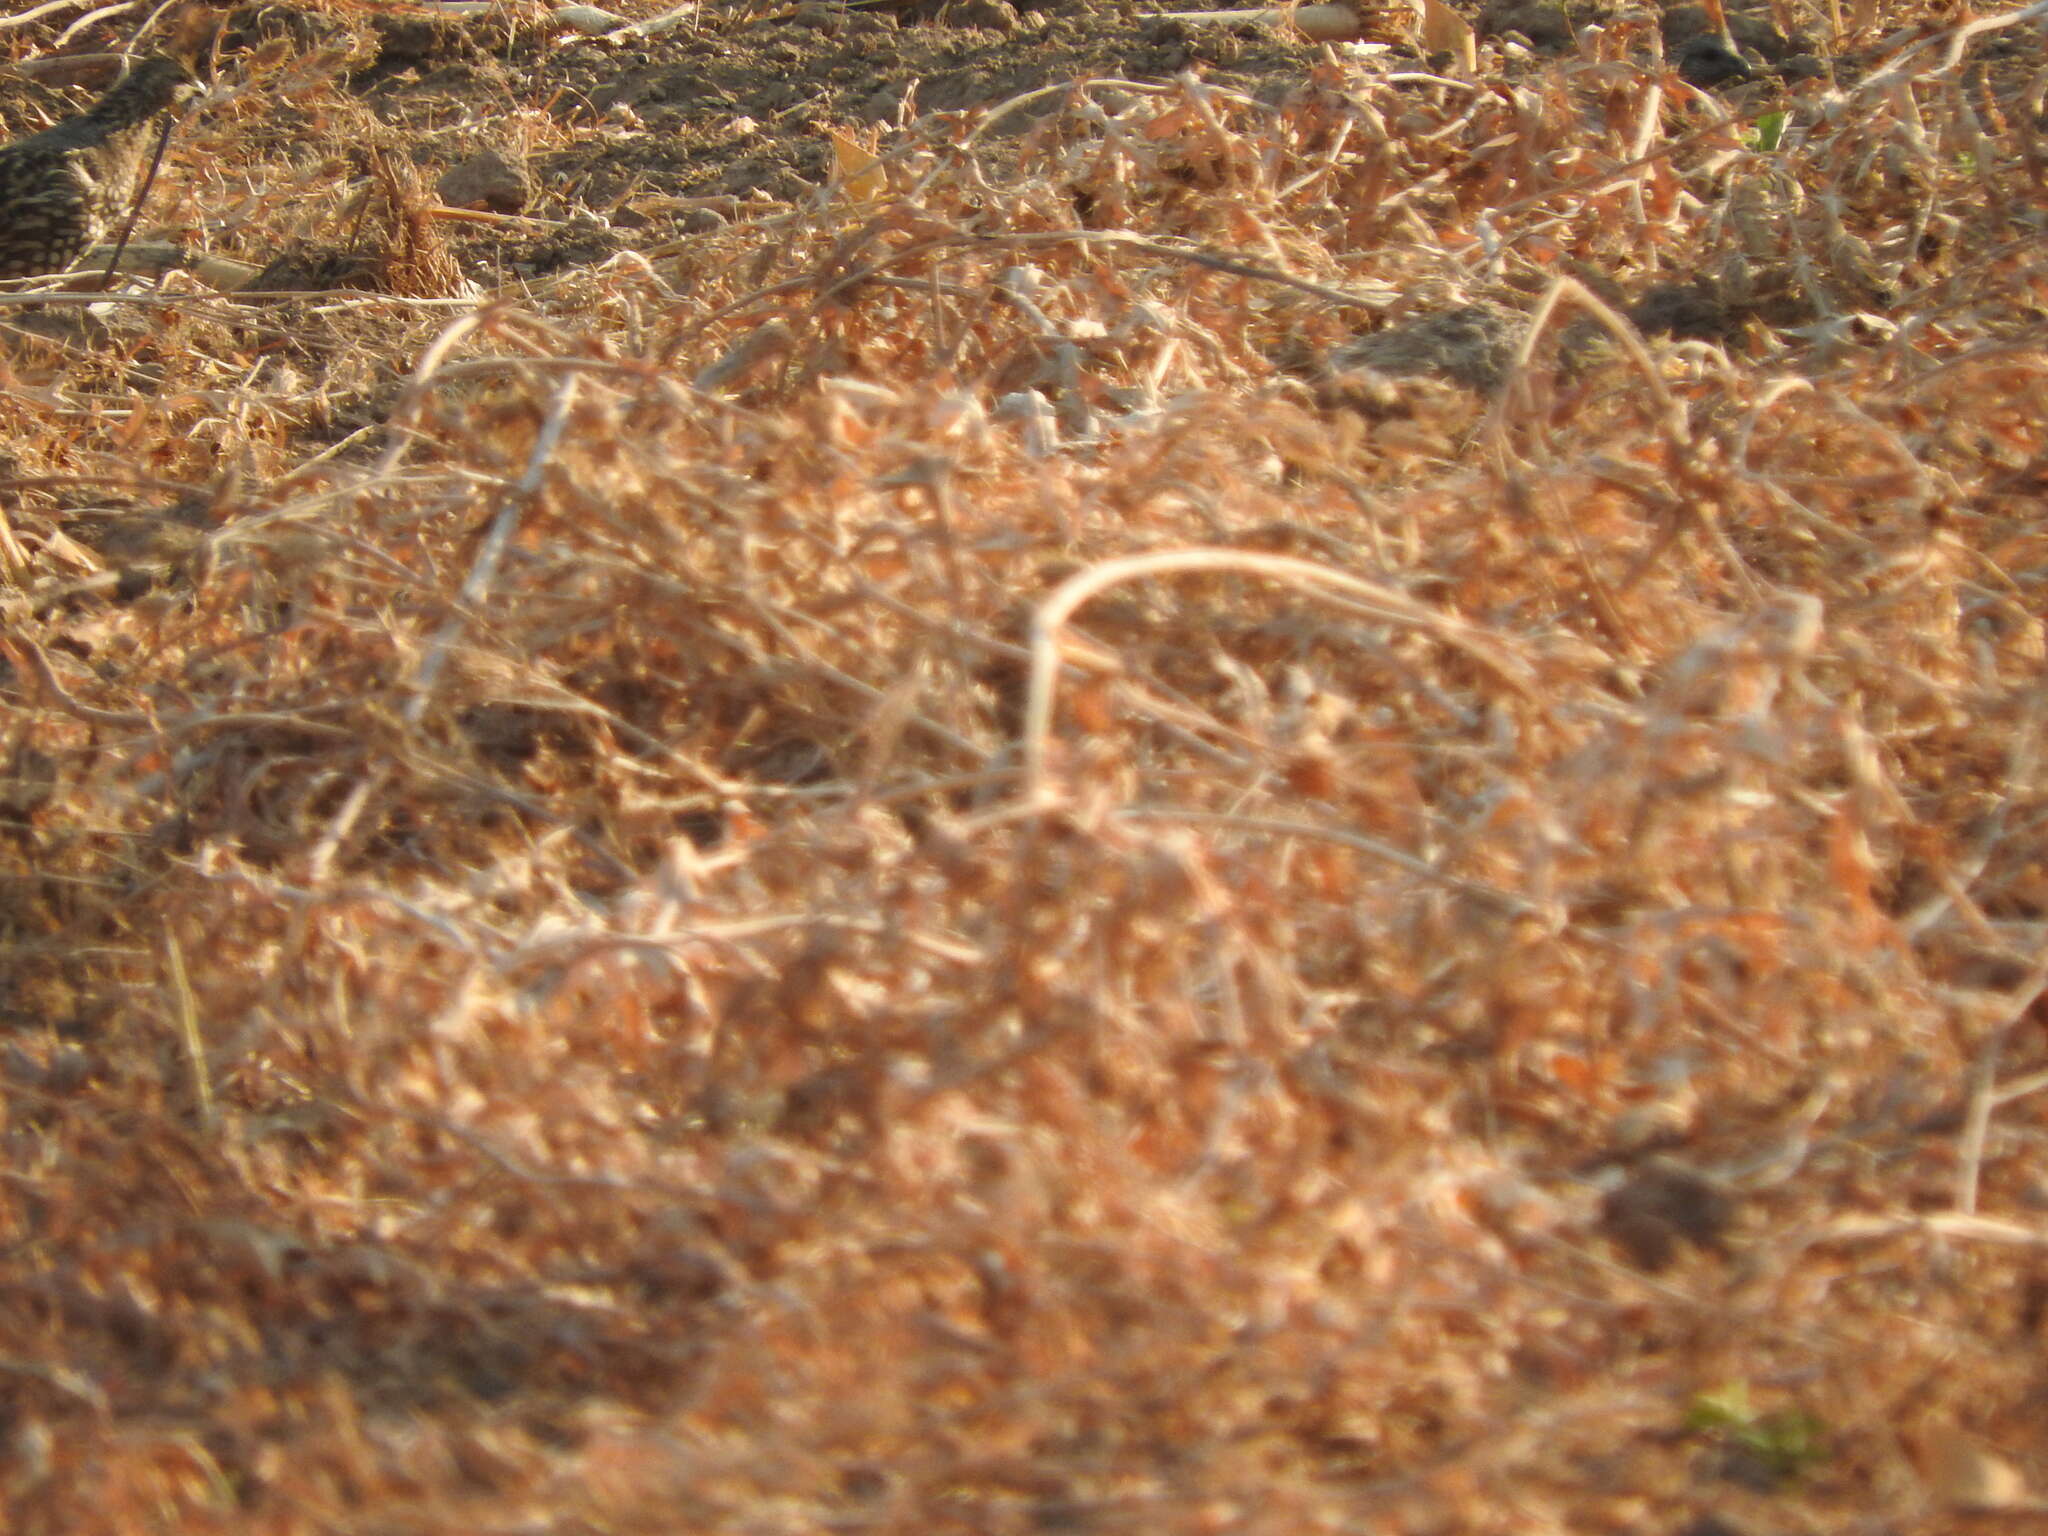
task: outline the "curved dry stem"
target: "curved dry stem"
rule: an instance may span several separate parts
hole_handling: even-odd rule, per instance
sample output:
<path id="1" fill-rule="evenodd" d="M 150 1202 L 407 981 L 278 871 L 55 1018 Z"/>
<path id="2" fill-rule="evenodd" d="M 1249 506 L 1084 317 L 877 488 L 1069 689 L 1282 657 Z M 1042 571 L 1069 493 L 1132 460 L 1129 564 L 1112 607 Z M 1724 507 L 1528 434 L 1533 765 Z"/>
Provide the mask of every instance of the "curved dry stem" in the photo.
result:
<path id="1" fill-rule="evenodd" d="M 1077 609 L 1091 598 L 1122 582 L 1153 576 L 1203 571 L 1237 571 L 1265 577 L 1305 590 L 1328 586 L 1348 596 L 1354 606 L 1384 621 L 1417 629 L 1466 654 L 1508 687 L 1526 697 L 1534 697 L 1533 668 L 1497 637 L 1455 616 L 1440 613 L 1383 584 L 1297 558 L 1218 548 L 1183 548 L 1101 562 L 1067 579 L 1033 612 L 1029 687 L 1022 743 L 1027 800 L 1034 805 L 1049 805 L 1047 762 L 1060 630 Z"/>

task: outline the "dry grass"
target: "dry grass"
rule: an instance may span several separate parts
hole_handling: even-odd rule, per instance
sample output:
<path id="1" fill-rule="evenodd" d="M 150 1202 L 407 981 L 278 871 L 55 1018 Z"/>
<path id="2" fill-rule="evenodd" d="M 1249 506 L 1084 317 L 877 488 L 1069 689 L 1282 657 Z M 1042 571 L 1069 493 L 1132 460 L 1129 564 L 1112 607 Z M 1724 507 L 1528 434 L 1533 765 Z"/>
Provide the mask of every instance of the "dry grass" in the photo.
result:
<path id="1" fill-rule="evenodd" d="M 763 211 L 521 289 L 467 298 L 409 172 L 382 157 L 384 292 L 247 300 L 185 278 L 6 352 L 0 913 L 6 945 L 0 1367 L 6 1524 L 16 1532 L 1936 1532 L 1962 1494 L 1926 1446 L 1973 1436 L 2048 1485 L 2041 1453 L 2043 970 L 2044 207 L 2039 7 L 1957 28 L 1878 4 L 1843 13 L 1841 84 L 1792 87 L 1783 142 L 1662 68 L 1654 27 L 1624 19 L 1508 86 L 1331 58 L 1277 106 L 1189 80 L 1080 86 L 1018 138 L 982 117 L 928 117 L 891 137 L 874 197 Z M 167 166 L 156 209 L 248 261 L 313 238 L 369 172 L 268 134 L 287 100 L 315 143 L 355 122 L 341 45 L 251 55 Z M 1487 392 L 1339 366 L 1354 343 L 1468 302 L 1511 316 Z M 1647 289 L 1694 284 L 1723 344 L 1638 333 Z"/>

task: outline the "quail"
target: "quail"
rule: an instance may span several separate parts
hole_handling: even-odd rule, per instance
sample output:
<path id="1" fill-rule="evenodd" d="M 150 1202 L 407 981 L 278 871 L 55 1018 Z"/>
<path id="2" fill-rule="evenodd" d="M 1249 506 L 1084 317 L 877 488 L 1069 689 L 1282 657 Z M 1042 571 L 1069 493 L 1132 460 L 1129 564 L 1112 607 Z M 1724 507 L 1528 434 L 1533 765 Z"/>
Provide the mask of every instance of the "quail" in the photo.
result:
<path id="1" fill-rule="evenodd" d="M 88 110 L 0 148 L 0 279 L 63 271 L 99 240 L 133 200 L 149 154 L 152 121 L 167 108 L 195 94 L 198 88 L 180 61 L 159 54 L 142 59 Z"/>

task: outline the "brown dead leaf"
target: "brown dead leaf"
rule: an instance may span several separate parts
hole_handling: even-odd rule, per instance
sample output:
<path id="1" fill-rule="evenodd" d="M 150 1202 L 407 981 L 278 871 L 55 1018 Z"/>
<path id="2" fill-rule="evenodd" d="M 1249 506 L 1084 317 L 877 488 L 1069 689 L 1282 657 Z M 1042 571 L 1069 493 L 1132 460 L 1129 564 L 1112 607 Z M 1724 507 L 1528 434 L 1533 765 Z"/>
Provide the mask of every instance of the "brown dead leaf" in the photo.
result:
<path id="1" fill-rule="evenodd" d="M 2011 1463 L 1956 1428 L 1938 1428 L 1926 1435 L 1927 1477 L 1931 1493 L 1942 1505 L 1959 1510 L 2010 1510 L 2035 1507 L 2023 1475 Z"/>
<path id="2" fill-rule="evenodd" d="M 1468 75 L 1477 72 L 1476 38 L 1471 26 L 1443 0 L 1417 0 L 1420 19 L 1420 39 L 1427 54 L 1450 54 L 1455 68 Z"/>
<path id="3" fill-rule="evenodd" d="M 872 148 L 850 135 L 835 128 L 825 127 L 825 132 L 832 146 L 833 175 L 840 199 L 856 209 L 879 198 L 885 189 L 886 180 L 881 161 Z"/>

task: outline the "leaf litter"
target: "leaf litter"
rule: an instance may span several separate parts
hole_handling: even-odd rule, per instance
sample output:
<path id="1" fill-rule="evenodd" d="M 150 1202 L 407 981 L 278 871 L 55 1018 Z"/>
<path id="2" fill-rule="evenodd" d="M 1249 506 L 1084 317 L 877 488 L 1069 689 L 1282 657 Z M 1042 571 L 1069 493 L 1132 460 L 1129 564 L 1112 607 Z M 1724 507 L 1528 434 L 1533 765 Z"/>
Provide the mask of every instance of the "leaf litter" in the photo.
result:
<path id="1" fill-rule="evenodd" d="M 9 310 L 0 743 L 9 1258 L 0 1297 L 9 1528 L 31 1531 L 1604 1530 L 1920 1528 L 2029 1503 L 2041 1284 L 2043 407 L 2039 17 L 1881 7 L 1724 17 L 1739 73 L 1648 13 L 1470 14 L 1472 61 L 1426 56 L 1412 16 L 1360 50 L 1094 8 L 709 10 L 623 47 L 510 5 L 465 20 L 332 3 L 230 16 L 210 107 L 182 130 L 148 214 L 155 238 L 301 274 L 289 291 L 223 292 L 184 269 L 109 300 Z M 533 177 L 520 213 L 442 209 L 425 189 L 485 147 Z M 891 69 L 966 48 L 1015 71 L 928 98 Z M 1735 1384 L 1743 1413 L 1703 1446 L 1695 1409 Z M 6 34 L 23 53 L 78 45 L 53 15 Z"/>

